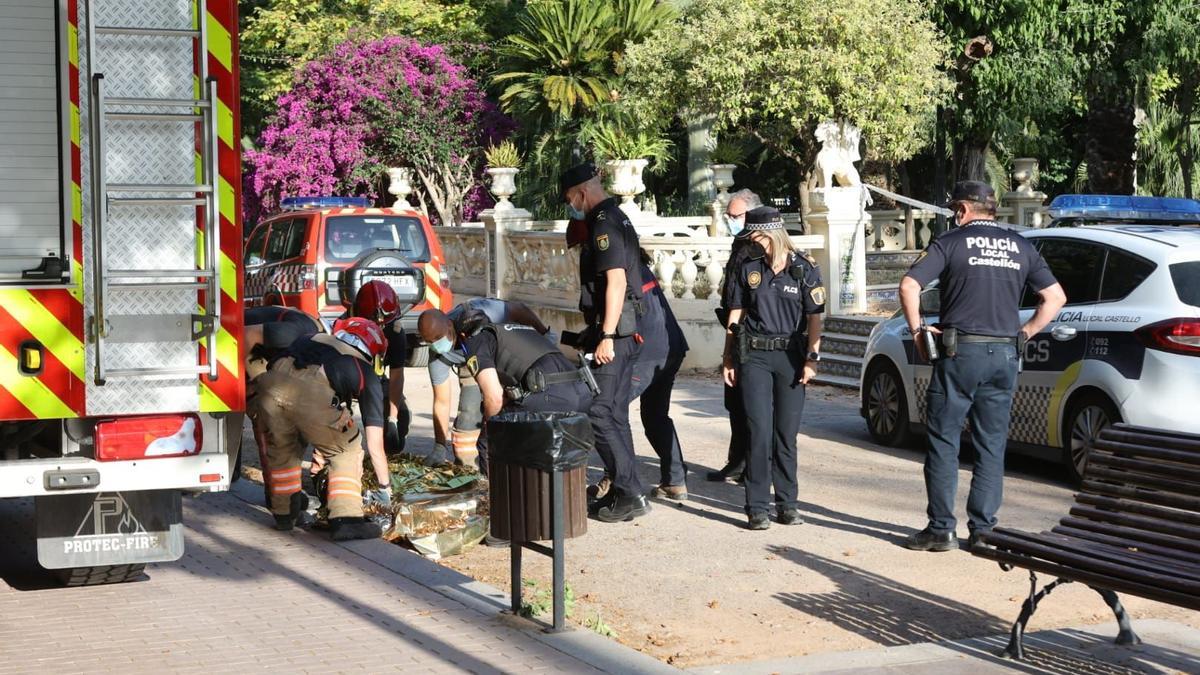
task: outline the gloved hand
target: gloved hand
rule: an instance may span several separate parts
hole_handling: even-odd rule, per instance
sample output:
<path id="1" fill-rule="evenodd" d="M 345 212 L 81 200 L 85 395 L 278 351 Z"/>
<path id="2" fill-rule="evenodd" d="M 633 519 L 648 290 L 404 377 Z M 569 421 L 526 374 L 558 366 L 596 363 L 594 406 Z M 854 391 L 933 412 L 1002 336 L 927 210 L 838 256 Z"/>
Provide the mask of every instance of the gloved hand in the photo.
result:
<path id="1" fill-rule="evenodd" d="M 365 503 L 376 505 L 384 509 L 390 509 L 392 501 L 392 493 L 390 487 L 379 487 L 379 488 L 368 490 L 365 499 Z"/>
<path id="2" fill-rule="evenodd" d="M 397 417 L 387 419 L 384 430 L 384 443 L 385 453 L 390 456 L 399 454 L 404 451 L 411 420 L 411 414 L 406 404 L 401 404 L 398 408 L 398 413 Z"/>
<path id="3" fill-rule="evenodd" d="M 452 452 L 448 449 L 444 443 L 436 443 L 430 453 L 424 460 L 426 465 L 432 467 L 441 466 L 454 463 L 455 458 Z"/>

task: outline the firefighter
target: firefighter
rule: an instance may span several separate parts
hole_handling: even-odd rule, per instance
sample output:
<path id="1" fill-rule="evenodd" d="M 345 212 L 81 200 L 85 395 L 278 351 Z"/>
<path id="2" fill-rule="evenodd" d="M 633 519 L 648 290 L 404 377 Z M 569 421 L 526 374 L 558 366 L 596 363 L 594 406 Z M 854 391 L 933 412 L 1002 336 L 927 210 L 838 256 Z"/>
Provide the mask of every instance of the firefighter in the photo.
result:
<path id="1" fill-rule="evenodd" d="M 308 497 L 301 491 L 302 436 L 329 460 L 330 470 L 327 495 L 332 539 L 339 540 L 376 538 L 381 534 L 380 526 L 364 519 L 361 477 L 363 466 L 362 431 L 352 418 L 351 403 L 358 400 L 369 454 L 381 488 L 375 495 L 382 507 L 390 507 L 390 477 L 383 445 L 384 407 L 382 380 L 373 374 L 383 368 L 379 365 L 388 345 L 378 324 L 359 317 L 335 321 L 332 333 L 303 337 L 292 343 L 258 380 L 258 394 L 249 413 L 263 422 L 270 440 L 267 469 L 271 480 L 271 507 L 277 530 L 290 530 L 307 508 Z"/>
<path id="2" fill-rule="evenodd" d="M 474 379 L 460 369 L 467 359 L 460 349 L 455 349 L 460 331 L 454 326 L 464 321 L 519 324 L 531 327 L 553 346 L 557 338 L 533 311 L 523 303 L 489 298 L 476 298 L 455 307 L 447 314 L 435 309 L 425 310 L 418 321 L 418 332 L 422 340 L 430 345 L 431 356 L 428 367 L 433 394 L 434 451 L 426 461 L 433 464 L 455 461 L 461 464 L 476 464 L 486 473 L 486 459 L 481 431 L 482 417 L 482 398 Z M 458 412 L 452 428 L 450 424 L 451 377 L 458 374 L 460 387 Z M 453 455 L 447 448 L 448 439 L 452 445 Z"/>
<path id="3" fill-rule="evenodd" d="M 571 167 L 560 176 L 560 194 L 568 206 L 573 219 L 586 221 L 588 237 L 580 247 L 580 307 L 590 336 L 585 342 L 585 351 L 592 354 L 596 364 L 595 375 L 600 391 L 594 398 L 589 414 L 595 434 L 597 450 L 612 481 L 612 488 L 592 505 L 591 512 L 604 523 L 629 521 L 649 513 L 650 506 L 636 469 L 636 460 L 629 418 L 633 372 L 640 349 L 641 339 L 637 332 L 637 321 L 641 314 L 643 298 L 640 280 L 640 248 L 637 235 L 631 221 L 604 189 L 594 166 L 589 163 Z"/>
<path id="4" fill-rule="evenodd" d="M 318 320 L 297 309 L 286 307 L 281 295 L 273 291 L 263 297 L 264 305 L 245 310 L 244 315 L 246 356 L 245 369 L 248 402 L 256 396 L 256 379 L 266 372 L 268 363 L 278 356 L 298 338 L 324 332 L 324 325 Z M 261 424 L 254 420 L 252 424 L 255 441 L 258 447 L 260 466 L 267 467 L 267 442 L 266 433 Z M 264 487 L 267 505 L 270 506 L 270 476 L 264 472 Z"/>
<path id="5" fill-rule="evenodd" d="M 376 322 L 383 330 L 388 349 L 382 363 L 387 369 L 386 375 L 382 376 L 385 386 L 387 416 L 385 430 L 385 449 L 390 456 L 403 452 L 411 420 L 411 416 L 404 394 L 404 369 L 407 359 L 407 338 L 399 320 L 401 315 L 399 301 L 394 289 L 388 284 L 379 280 L 372 280 L 363 285 L 356 293 L 351 308 L 342 318 L 350 316 L 365 318 Z"/>
<path id="6" fill-rule="evenodd" d="M 751 531 L 770 528 L 768 514 L 774 485 L 774 504 L 780 524 L 801 524 L 798 497 L 796 441 L 804 403 L 806 385 L 815 375 L 818 361 L 825 293 L 815 261 L 795 253 L 778 210 L 762 206 L 747 213 L 746 226 L 752 240 L 760 246 L 763 253 L 745 262 L 728 285 L 728 329 L 723 361 L 723 373 L 727 386 L 740 386 L 749 429 L 748 454 L 746 464 L 746 511 Z"/>

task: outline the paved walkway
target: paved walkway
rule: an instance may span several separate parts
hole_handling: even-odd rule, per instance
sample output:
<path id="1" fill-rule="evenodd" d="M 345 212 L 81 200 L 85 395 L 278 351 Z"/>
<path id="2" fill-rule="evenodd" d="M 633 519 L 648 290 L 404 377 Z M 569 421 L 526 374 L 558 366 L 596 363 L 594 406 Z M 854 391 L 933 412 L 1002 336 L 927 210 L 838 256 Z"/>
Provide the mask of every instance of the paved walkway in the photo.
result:
<path id="1" fill-rule="evenodd" d="M 262 498 L 259 486 L 241 483 L 233 493 L 185 498 L 186 554 L 178 563 L 149 566 L 147 581 L 83 589 L 53 588 L 35 566 L 33 549 L 25 542 L 33 521 L 30 501 L 0 501 L 0 550 L 4 550 L 0 592 L 0 673 L 169 672 L 457 673 L 528 672 L 652 672 L 670 669 L 653 659 L 584 630 L 549 636 L 525 620 L 500 615 L 508 600 L 502 593 L 383 541 L 333 543 L 322 533 L 272 531 L 266 512 L 248 502 Z"/>

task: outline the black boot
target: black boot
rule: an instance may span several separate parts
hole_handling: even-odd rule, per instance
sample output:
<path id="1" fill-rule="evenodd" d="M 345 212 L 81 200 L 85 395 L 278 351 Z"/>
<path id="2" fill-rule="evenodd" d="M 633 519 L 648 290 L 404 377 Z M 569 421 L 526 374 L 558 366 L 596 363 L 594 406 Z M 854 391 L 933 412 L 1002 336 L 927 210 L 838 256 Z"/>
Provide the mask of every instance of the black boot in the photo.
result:
<path id="1" fill-rule="evenodd" d="M 648 513 L 651 507 L 644 495 L 639 495 L 617 496 L 613 499 L 611 504 L 597 509 L 596 516 L 599 521 L 611 523 L 629 521 Z"/>
<path id="2" fill-rule="evenodd" d="M 298 525 L 302 527 L 309 525 L 311 521 L 307 511 L 309 501 L 307 495 L 303 492 L 297 492 L 290 495 L 289 506 L 289 513 L 283 515 L 275 514 L 275 529 L 282 531 L 289 531 Z"/>
<path id="3" fill-rule="evenodd" d="M 381 537 L 382 531 L 379 525 L 362 517 L 343 517 L 341 518 L 330 518 L 331 538 L 335 541 L 342 541 L 362 539 L 376 539 Z"/>
<path id="4" fill-rule="evenodd" d="M 958 549 L 959 545 L 955 532 L 951 531 L 945 532 L 937 532 L 927 527 L 921 531 L 906 538 L 904 545 L 907 549 L 922 551 L 943 552 Z"/>
<path id="5" fill-rule="evenodd" d="M 734 482 L 740 482 L 745 469 L 745 465 L 744 461 L 729 462 L 721 469 L 717 471 L 709 471 L 706 475 L 706 480 L 713 482 L 723 482 L 727 481 Z"/>

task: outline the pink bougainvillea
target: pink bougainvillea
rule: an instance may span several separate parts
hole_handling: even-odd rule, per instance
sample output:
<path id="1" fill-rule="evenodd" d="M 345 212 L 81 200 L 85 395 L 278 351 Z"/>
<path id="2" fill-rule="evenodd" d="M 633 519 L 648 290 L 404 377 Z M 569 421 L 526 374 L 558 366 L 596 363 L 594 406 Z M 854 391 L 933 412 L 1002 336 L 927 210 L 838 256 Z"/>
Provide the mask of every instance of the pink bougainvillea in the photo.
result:
<path id="1" fill-rule="evenodd" d="M 482 148 L 510 133 L 513 125 L 486 96 L 464 67 L 450 59 L 441 45 L 423 45 L 404 37 L 390 37 L 368 42 L 346 42 L 335 47 L 327 56 L 304 65 L 297 71 L 292 89 L 278 98 L 276 112 L 259 139 L 259 149 L 246 152 L 245 215 L 250 223 L 277 209 L 281 197 L 305 195 L 363 195 L 378 199 L 387 166 L 412 166 L 416 171 L 432 215 L 444 222 L 473 217 L 472 211 L 486 206 L 479 183 Z"/>

